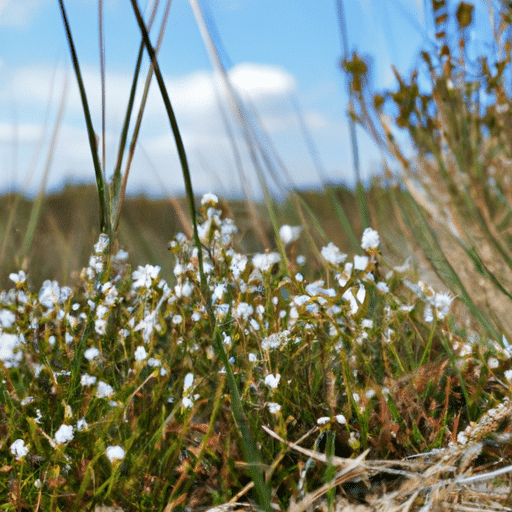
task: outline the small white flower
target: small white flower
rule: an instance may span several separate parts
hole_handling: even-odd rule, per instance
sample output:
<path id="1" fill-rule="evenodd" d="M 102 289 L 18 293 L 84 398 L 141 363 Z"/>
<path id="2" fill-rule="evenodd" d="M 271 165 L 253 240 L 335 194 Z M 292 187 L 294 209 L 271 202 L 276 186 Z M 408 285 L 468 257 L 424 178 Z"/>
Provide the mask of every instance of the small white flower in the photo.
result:
<path id="1" fill-rule="evenodd" d="M 249 316 L 251 316 L 252 315 L 254 311 L 252 306 L 244 302 L 240 302 L 235 309 L 233 313 L 233 317 L 236 319 L 241 318 L 245 320 L 247 320 Z"/>
<path id="2" fill-rule="evenodd" d="M 250 319 L 250 324 L 254 331 L 259 331 L 260 327 L 259 323 L 253 318 Z"/>
<path id="3" fill-rule="evenodd" d="M 385 293 L 389 293 L 389 288 L 386 282 L 380 282 L 378 283 L 377 283 L 376 287 L 380 292 Z"/>
<path id="4" fill-rule="evenodd" d="M 71 425 L 67 425 L 63 424 L 59 428 L 55 434 L 54 438 L 56 443 L 61 444 L 63 444 L 73 439 L 73 428 Z"/>
<path id="5" fill-rule="evenodd" d="M 264 381 L 266 385 L 267 385 L 273 389 L 276 389 L 281 378 L 280 374 L 276 374 L 276 376 L 272 375 L 274 374 L 270 374 L 266 376 Z"/>
<path id="6" fill-rule="evenodd" d="M 103 398 L 114 395 L 114 391 L 112 387 L 108 384 L 103 381 L 99 381 L 98 386 L 96 392 L 96 397 L 99 398 Z"/>
<path id="7" fill-rule="evenodd" d="M 257 362 L 257 358 L 256 354 L 252 353 L 250 353 L 249 352 L 248 357 L 249 362 Z M 511 376 L 512 379 L 512 374 Z M 512 371 L 510 372 L 512 373 Z"/>
<path id="8" fill-rule="evenodd" d="M 438 317 L 442 320 L 449 312 L 450 307 L 455 297 L 450 297 L 449 293 L 436 293 L 432 302 L 433 305 L 436 310 Z"/>
<path id="9" fill-rule="evenodd" d="M 89 426 L 85 418 L 82 418 L 77 421 L 76 428 L 77 431 L 80 432 L 88 429 Z"/>
<path id="10" fill-rule="evenodd" d="M 192 386 L 194 378 L 194 376 L 192 373 L 188 373 L 185 377 L 184 382 L 184 392 L 185 392 Z"/>
<path id="11" fill-rule="evenodd" d="M 95 376 L 87 375 L 89 374 L 85 374 L 81 376 L 81 385 L 84 386 L 90 386 L 94 385 L 97 379 Z"/>
<path id="12" fill-rule="evenodd" d="M 377 249 L 380 243 L 380 240 L 378 232 L 368 227 L 363 232 L 361 245 L 362 249 L 367 251 L 371 249 Z"/>
<path id="13" fill-rule="evenodd" d="M 84 355 L 84 357 L 88 360 L 92 360 L 97 357 L 98 357 L 100 353 L 98 349 L 96 347 L 92 347 L 90 348 L 85 350 Z"/>
<path id="14" fill-rule="evenodd" d="M 114 256 L 114 260 L 117 262 L 126 262 L 128 259 L 129 253 L 123 250 L 119 250 L 117 254 Z"/>
<path id="15" fill-rule="evenodd" d="M 28 449 L 25 445 L 23 440 L 22 439 L 18 439 L 12 443 L 10 447 L 11 454 L 16 457 L 17 460 L 21 459 L 22 457 L 26 456 L 29 450 Z"/>
<path id="16" fill-rule="evenodd" d="M 6 368 L 16 367 L 23 357 L 23 353 L 22 349 L 23 341 L 22 337 L 14 334 L 2 333 L 0 328 L 0 360 L 2 360 Z"/>
<path id="17" fill-rule="evenodd" d="M 335 417 L 337 421 L 340 425 L 346 424 L 346 419 L 343 414 L 339 414 Z"/>
<path id="18" fill-rule="evenodd" d="M 21 270 L 17 273 L 13 273 L 9 274 L 9 279 L 15 283 L 15 284 L 22 283 L 26 281 L 26 275 L 24 271 L 22 270 Z"/>
<path id="19" fill-rule="evenodd" d="M 230 267 L 231 273 L 232 271 L 234 279 L 239 279 L 241 273 L 245 270 L 247 263 L 247 256 L 236 253 L 232 256 Z"/>
<path id="20" fill-rule="evenodd" d="M 94 246 L 94 250 L 96 254 L 103 254 L 103 253 L 107 248 L 109 242 L 109 238 L 106 234 L 102 233 L 99 237 L 98 241 Z"/>
<path id="21" fill-rule="evenodd" d="M 353 315 L 357 313 L 359 306 L 357 302 L 350 289 L 347 289 L 344 293 L 342 297 L 344 299 L 349 302 L 351 307 L 350 314 Z"/>
<path id="22" fill-rule="evenodd" d="M 361 304 L 364 302 L 366 294 L 366 290 L 363 284 L 360 284 L 359 288 L 356 294 L 356 296 L 358 300 Z"/>
<path id="23" fill-rule="evenodd" d="M 373 321 L 370 319 L 363 319 L 361 323 L 361 326 L 366 329 L 370 329 L 373 328 Z"/>
<path id="24" fill-rule="evenodd" d="M 331 242 L 326 246 L 321 249 L 321 254 L 324 259 L 332 264 L 337 265 L 342 262 L 346 260 L 347 255 L 343 253 Z"/>
<path id="25" fill-rule="evenodd" d="M 283 243 L 286 245 L 298 239 L 302 230 L 302 226 L 295 226 L 283 225 L 279 230 L 279 236 Z"/>
<path id="26" fill-rule="evenodd" d="M 274 402 L 269 402 L 265 405 L 267 405 L 271 414 L 275 414 L 277 413 L 281 410 L 281 406 L 278 404 Z"/>
<path id="27" fill-rule="evenodd" d="M 498 359 L 494 357 L 490 357 L 487 362 L 490 369 L 495 369 L 499 367 L 499 363 Z"/>
<path id="28" fill-rule="evenodd" d="M 158 278 L 160 271 L 160 266 L 145 265 L 145 267 L 139 266 L 137 270 L 132 273 L 133 283 L 133 288 L 137 289 L 143 287 L 150 288 L 153 280 Z"/>
<path id="29" fill-rule="evenodd" d="M 39 293 L 39 302 L 44 306 L 48 308 L 52 308 L 59 303 L 59 299 L 60 293 L 60 289 L 57 281 L 44 280 L 43 284 Z"/>
<path id="30" fill-rule="evenodd" d="M 319 425 L 323 425 L 329 422 L 330 421 L 330 417 L 326 417 L 321 417 L 317 419 L 317 424 Z"/>
<path id="31" fill-rule="evenodd" d="M 256 254 L 253 258 L 253 263 L 256 269 L 260 270 L 262 272 L 268 272 L 273 266 L 275 264 L 279 262 L 280 258 L 279 254 L 275 252 L 260 254 Z"/>
<path id="32" fill-rule="evenodd" d="M 366 270 L 369 260 L 368 256 L 364 255 L 363 256 L 355 255 L 354 258 L 354 267 L 356 270 L 360 270 L 362 271 Z"/>
<path id="33" fill-rule="evenodd" d="M 135 351 L 134 356 L 136 361 L 142 361 L 147 358 L 147 353 L 144 347 L 139 345 Z"/>
<path id="34" fill-rule="evenodd" d="M 203 195 L 201 200 L 201 204 L 204 205 L 208 203 L 218 204 L 219 201 L 217 196 L 215 194 L 211 193 L 207 193 Z"/>
<path id="35" fill-rule="evenodd" d="M 304 255 L 298 255 L 296 259 L 296 261 L 297 265 L 301 266 L 305 264 L 306 263 L 306 259 Z"/>
<path id="36" fill-rule="evenodd" d="M 182 400 L 183 406 L 186 408 L 191 408 L 193 406 L 193 402 L 190 398 L 186 397 L 185 396 Z"/>
<path id="37" fill-rule="evenodd" d="M 215 286 L 212 297 L 213 301 L 214 302 L 218 300 L 219 301 L 221 300 L 223 296 L 226 291 L 226 285 L 224 284 L 219 284 Z"/>
<path id="38" fill-rule="evenodd" d="M 115 460 L 121 460 L 123 459 L 125 455 L 125 451 L 124 450 L 121 446 L 117 445 L 115 446 L 111 446 L 107 447 L 106 454 L 106 455 L 112 464 Z"/>
<path id="39" fill-rule="evenodd" d="M 462 431 L 458 433 L 457 438 L 457 443 L 463 445 L 467 444 L 468 440 L 468 438 L 465 432 Z"/>

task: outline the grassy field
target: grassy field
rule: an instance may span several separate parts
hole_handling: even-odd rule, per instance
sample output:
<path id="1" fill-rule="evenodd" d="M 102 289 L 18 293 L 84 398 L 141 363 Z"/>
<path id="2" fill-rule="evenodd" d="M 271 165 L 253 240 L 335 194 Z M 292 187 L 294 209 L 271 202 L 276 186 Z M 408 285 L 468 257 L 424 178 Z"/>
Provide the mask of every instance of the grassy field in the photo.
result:
<path id="1" fill-rule="evenodd" d="M 415 77 L 399 77 L 396 91 L 372 96 L 365 88 L 366 63 L 355 54 L 343 61 L 352 94 L 351 119 L 367 128 L 386 152 L 403 167 L 400 174 L 352 191 L 326 184 L 322 191 L 293 191 L 277 201 L 268 192 L 261 204 L 225 200 L 213 194 L 194 197 L 181 135 L 140 12 L 132 1 L 141 29 L 141 49 L 149 53 L 182 164 L 186 196 L 176 199 L 125 198 L 120 164 L 110 184 L 104 182 L 84 91 L 84 110 L 98 187 L 66 187 L 63 192 L 29 201 L 17 195 L 2 198 L 0 221 L 1 264 L 0 323 L 0 509 L 7 511 L 36 510 L 47 511 L 118 510 L 127 511 L 266 510 L 398 510 L 511 510 L 512 434 L 512 282 L 510 108 L 504 75 L 509 63 L 510 47 L 503 61 L 479 61 L 478 82 L 473 81 L 463 56 L 454 56 L 465 43 L 464 30 L 471 22 L 471 6 L 461 1 L 454 15 L 459 28 L 451 47 L 445 31 L 445 2 L 432 2 L 439 48 L 424 55 L 432 90 L 420 93 Z M 392 134 L 398 127 L 408 131 L 417 153 L 406 158 Z M 502 34 L 512 25 L 512 14 L 504 7 L 499 16 Z M 495 99 L 482 108 L 474 94 L 479 86 Z M 77 81 L 81 80 L 78 60 L 73 59 Z M 73 55 L 71 30 L 67 38 Z"/>

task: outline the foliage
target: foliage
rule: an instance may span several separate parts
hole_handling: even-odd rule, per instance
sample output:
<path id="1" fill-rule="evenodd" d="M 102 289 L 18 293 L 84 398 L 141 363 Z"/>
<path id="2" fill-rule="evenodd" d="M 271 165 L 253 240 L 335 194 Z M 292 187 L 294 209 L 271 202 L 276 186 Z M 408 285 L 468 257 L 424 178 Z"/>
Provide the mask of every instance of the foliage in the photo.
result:
<path id="1" fill-rule="evenodd" d="M 1 467 L 13 477 L 1 492 L 3 507 L 54 510 L 77 510 L 108 502 L 129 510 L 164 510 L 186 503 L 192 508 L 226 501 L 241 491 L 248 481 L 224 366 L 214 350 L 198 273 L 197 247 L 181 233 L 169 244 L 175 259 L 176 284 L 172 289 L 160 276 L 158 267 L 148 265 L 131 271 L 123 251 L 108 259 L 106 238 L 101 236 L 75 290 L 47 281 L 38 293 L 32 292 L 24 273 L 10 275 L 17 287 L 2 293 L 2 342 L 10 342 L 11 352 L 3 351 Z M 435 292 L 403 268 L 388 268 L 378 249 L 379 236 L 369 228 L 362 237 L 363 254 L 349 261 L 332 242 L 321 250 L 330 270 L 322 280 L 307 282 L 299 271 L 303 258 L 290 259 L 290 277 L 283 271 L 278 253 L 262 253 L 249 257 L 235 249 L 235 224 L 223 215 L 214 195 L 203 197 L 203 222 L 199 227 L 208 286 L 216 321 L 263 464 L 274 502 L 283 508 L 326 480 L 328 467 L 311 465 L 263 430 L 263 425 L 287 441 L 308 437 L 316 450 L 325 451 L 330 438 L 332 455 L 351 458 L 365 452 L 370 459 L 398 459 L 465 440 L 457 435 L 480 418 L 484 410 L 511 396 L 510 353 L 494 343 L 467 336 L 448 313 L 452 297 Z M 497 462 L 495 453 L 482 448 L 481 463 Z"/>

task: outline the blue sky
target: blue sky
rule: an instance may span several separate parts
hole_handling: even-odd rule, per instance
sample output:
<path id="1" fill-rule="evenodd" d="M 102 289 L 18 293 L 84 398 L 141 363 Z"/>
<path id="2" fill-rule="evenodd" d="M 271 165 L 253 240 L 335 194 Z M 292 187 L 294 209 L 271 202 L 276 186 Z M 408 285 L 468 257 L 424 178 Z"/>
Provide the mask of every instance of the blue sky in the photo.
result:
<path id="1" fill-rule="evenodd" d="M 229 74 L 241 97 L 254 105 L 279 154 L 299 187 L 315 187 L 320 185 L 308 154 L 290 98 L 297 98 L 330 180 L 351 183 L 353 174 L 348 129 L 345 115 L 347 102 L 344 79 L 337 65 L 342 52 L 335 0 L 203 0 L 208 6 L 229 59 Z M 47 191 L 57 188 L 66 181 L 93 182 L 94 176 L 81 107 L 57 0 L 0 0 L 0 191 L 23 189 L 33 194 L 42 183 L 51 137 L 67 77 L 66 105 L 46 184 Z M 159 61 L 183 136 L 192 172 L 193 183 L 197 192 L 213 191 L 223 195 L 240 193 L 240 187 L 231 150 L 216 103 L 212 68 L 188 0 L 173 0 Z M 395 86 L 391 63 L 406 75 L 418 62 L 418 51 L 432 36 L 432 22 L 424 17 L 424 0 L 344 0 L 350 48 L 373 58 L 373 87 L 378 90 Z M 140 37 L 129 0 L 104 0 L 106 63 L 106 175 L 111 175 Z M 175 147 L 155 81 L 153 81 L 140 136 L 128 183 L 128 193 L 146 192 L 153 195 L 178 194 L 184 190 Z M 66 0 L 66 5 L 90 103 L 95 131 L 101 132 L 100 74 L 98 42 L 97 0 Z M 359 130 L 363 177 L 367 178 L 379 168 L 380 156 L 369 139 Z M 258 190 L 250 160 L 241 144 L 245 173 Z M 48 108 L 48 123 L 44 124 Z"/>

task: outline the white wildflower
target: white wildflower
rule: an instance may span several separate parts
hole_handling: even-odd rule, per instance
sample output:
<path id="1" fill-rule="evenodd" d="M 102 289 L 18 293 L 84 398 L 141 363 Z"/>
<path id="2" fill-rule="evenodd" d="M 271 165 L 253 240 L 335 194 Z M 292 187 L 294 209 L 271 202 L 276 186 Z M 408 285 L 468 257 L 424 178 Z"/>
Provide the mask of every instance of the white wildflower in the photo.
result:
<path id="1" fill-rule="evenodd" d="M 278 404 L 274 402 L 267 402 L 266 405 L 268 406 L 270 414 L 275 414 L 279 412 L 281 410 L 281 406 Z"/>
<path id="2" fill-rule="evenodd" d="M 27 455 L 29 450 L 28 449 L 25 445 L 23 440 L 22 439 L 18 439 L 12 443 L 10 447 L 10 451 L 12 455 L 16 457 L 17 461 L 18 460 Z"/>
<path id="3" fill-rule="evenodd" d="M 376 287 L 380 292 L 385 293 L 389 293 L 389 288 L 386 282 L 378 282 L 376 286 Z"/>
<path id="4" fill-rule="evenodd" d="M 186 397 L 185 396 L 182 400 L 183 406 L 186 408 L 190 408 L 192 407 L 194 402 L 190 398 Z M 225 370 L 224 371 L 225 373 Z"/>
<path id="5" fill-rule="evenodd" d="M 248 261 L 247 256 L 236 253 L 234 253 L 231 260 L 230 269 L 235 279 L 239 279 L 240 275 L 245 269 Z"/>
<path id="6" fill-rule="evenodd" d="M 346 424 L 346 419 L 344 415 L 343 414 L 339 414 L 335 417 L 337 421 L 340 425 Z"/>
<path id="7" fill-rule="evenodd" d="M 134 354 L 135 360 L 140 362 L 141 361 L 145 360 L 147 357 L 147 353 L 144 347 L 142 346 L 138 346 Z"/>
<path id="8" fill-rule="evenodd" d="M 330 417 L 324 416 L 326 417 L 321 417 L 317 419 L 317 424 L 319 425 L 323 425 L 329 422 L 330 421 Z"/>
<path id="9" fill-rule="evenodd" d="M 17 367 L 19 362 L 22 360 L 23 356 L 22 346 L 24 341 L 22 336 L 14 335 L 16 334 L 2 333 L 0 329 L 0 360 L 2 360 L 6 368 Z"/>
<path id="10" fill-rule="evenodd" d="M 9 274 L 9 279 L 12 281 L 16 284 L 20 284 L 25 282 L 26 280 L 26 276 L 25 271 L 21 270 L 17 273 L 13 273 Z"/>
<path id="11" fill-rule="evenodd" d="M 362 256 L 356 255 L 354 257 L 354 267 L 356 270 L 360 270 L 362 271 L 366 270 L 369 261 L 369 257 L 365 255 Z"/>
<path id="12" fill-rule="evenodd" d="M 442 320 L 449 312 L 450 307 L 455 297 L 450 297 L 449 293 L 436 293 L 433 300 L 432 299 L 432 304 L 436 310 L 438 318 Z"/>
<path id="13" fill-rule="evenodd" d="M 373 327 L 373 320 L 369 319 L 363 319 L 361 323 L 361 326 L 366 329 L 372 329 Z"/>
<path id="14" fill-rule="evenodd" d="M 331 242 L 326 246 L 321 249 L 321 254 L 324 259 L 332 264 L 337 265 L 342 262 L 346 260 L 347 255 L 343 253 Z"/>
<path id="15" fill-rule="evenodd" d="M 144 267 L 140 266 L 132 273 L 133 283 L 133 288 L 137 289 L 143 287 L 150 288 L 153 280 L 157 279 L 160 272 L 160 266 L 153 266 L 148 264 Z"/>
<path id="16" fill-rule="evenodd" d="M 425 322 L 430 323 L 433 321 L 433 313 L 432 308 L 428 303 L 425 307 L 424 314 L 424 318 Z"/>
<path id="17" fill-rule="evenodd" d="M 490 357 L 487 362 L 489 368 L 491 369 L 495 369 L 499 367 L 499 363 L 498 359 L 494 357 Z"/>
<path id="18" fill-rule="evenodd" d="M 56 306 L 64 297 L 62 296 L 60 288 L 57 281 L 44 280 L 43 284 L 39 293 L 39 300 L 42 305 L 50 309 Z"/>
<path id="19" fill-rule="evenodd" d="M 218 196 L 212 193 L 206 193 L 202 196 L 201 203 L 203 205 L 210 203 L 213 204 L 218 204 L 219 201 Z"/>
<path id="20" fill-rule="evenodd" d="M 56 443 L 61 444 L 63 444 L 73 439 L 73 426 L 64 424 L 59 427 L 59 428 L 55 434 L 54 438 Z"/>
<path id="21" fill-rule="evenodd" d="M 260 270 L 262 272 L 268 272 L 273 266 L 275 264 L 279 262 L 280 258 L 279 254 L 275 252 L 270 252 L 272 253 L 256 254 L 253 258 L 253 263 L 256 269 Z"/>
<path id="22" fill-rule="evenodd" d="M 192 373 L 188 373 L 185 377 L 184 382 L 184 392 L 187 392 L 190 387 L 192 386 L 194 378 L 194 376 Z"/>
<path id="23" fill-rule="evenodd" d="M 273 389 L 276 389 L 280 380 L 281 376 L 280 374 L 276 374 L 276 376 L 272 375 L 274 374 L 270 374 L 266 376 L 264 381 L 266 385 Z"/>
<path id="24" fill-rule="evenodd" d="M 217 284 L 214 289 L 212 297 L 213 302 L 218 301 L 220 301 L 223 297 L 223 296 L 226 291 L 226 284 Z"/>
<path id="25" fill-rule="evenodd" d="M 116 460 L 121 460 L 123 459 L 125 455 L 125 451 L 124 450 L 121 446 L 117 445 L 115 446 L 111 446 L 107 447 L 106 451 L 106 455 L 107 457 L 110 461 L 112 463 Z"/>
<path id="26" fill-rule="evenodd" d="M 371 249 L 377 249 L 380 243 L 380 240 L 378 232 L 369 227 L 364 230 L 362 237 L 361 246 L 363 250 L 368 251 Z"/>
<path id="27" fill-rule="evenodd" d="M 105 398 L 113 395 L 114 391 L 112 387 L 108 384 L 103 381 L 99 381 L 98 386 L 96 392 L 96 397 L 99 398 Z"/>
<path id="28" fill-rule="evenodd" d="M 96 254 L 103 254 L 105 250 L 106 250 L 108 246 L 109 240 L 108 236 L 106 234 L 102 233 L 99 237 L 98 241 L 94 246 L 94 250 Z"/>
<path id="29" fill-rule="evenodd" d="M 90 374 L 83 374 L 80 381 L 82 386 L 90 386 L 94 385 L 97 379 L 97 377 L 89 375 Z"/>
<path id="30" fill-rule="evenodd" d="M 249 316 L 251 316 L 252 315 L 254 310 L 252 306 L 244 302 L 240 302 L 235 309 L 233 313 L 233 317 L 236 319 L 243 318 L 241 319 L 247 320 Z"/>
<path id="31" fill-rule="evenodd" d="M 302 230 L 302 226 L 295 226 L 283 225 L 279 230 L 279 236 L 283 243 L 286 245 L 298 239 Z"/>
<path id="32" fill-rule="evenodd" d="M 96 347 L 92 347 L 90 348 L 85 350 L 84 355 L 85 358 L 90 361 L 99 356 L 100 352 L 99 351 Z"/>

